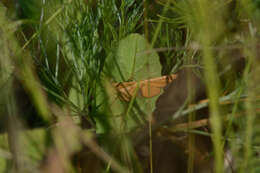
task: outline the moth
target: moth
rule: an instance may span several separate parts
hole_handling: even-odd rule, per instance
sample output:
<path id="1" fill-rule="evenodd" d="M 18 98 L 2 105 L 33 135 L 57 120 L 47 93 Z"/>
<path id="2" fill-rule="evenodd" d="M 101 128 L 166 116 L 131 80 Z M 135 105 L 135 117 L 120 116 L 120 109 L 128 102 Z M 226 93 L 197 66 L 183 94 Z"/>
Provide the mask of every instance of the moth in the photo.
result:
<path id="1" fill-rule="evenodd" d="M 177 78 L 177 75 L 175 74 L 171 74 L 173 75 L 167 75 L 159 77 L 148 79 L 137 82 L 138 81 L 125 82 L 113 83 L 113 85 L 119 93 L 119 94 L 124 101 L 130 101 L 132 97 L 133 97 L 136 90 L 137 90 L 138 95 L 141 95 L 142 97 L 149 98 L 156 96 L 160 94 L 162 88 L 163 88 Z"/>

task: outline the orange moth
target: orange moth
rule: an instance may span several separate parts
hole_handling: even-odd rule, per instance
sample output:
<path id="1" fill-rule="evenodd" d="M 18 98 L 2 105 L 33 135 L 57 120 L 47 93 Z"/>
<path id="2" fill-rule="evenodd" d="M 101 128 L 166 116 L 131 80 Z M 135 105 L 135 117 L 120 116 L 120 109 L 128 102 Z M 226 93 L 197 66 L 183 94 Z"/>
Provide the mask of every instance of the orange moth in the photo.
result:
<path id="1" fill-rule="evenodd" d="M 165 88 L 164 87 L 178 77 L 177 76 L 176 74 L 172 74 L 172 75 L 163 76 L 150 79 L 144 80 L 137 82 L 135 81 L 127 82 L 113 83 L 113 85 L 119 93 L 122 99 L 126 101 L 130 101 L 133 96 L 136 89 L 138 89 L 138 93 L 142 94 L 140 95 L 146 98 L 150 98 L 159 95 L 161 91 L 161 88 Z M 138 85 L 139 82 L 139 87 Z"/>

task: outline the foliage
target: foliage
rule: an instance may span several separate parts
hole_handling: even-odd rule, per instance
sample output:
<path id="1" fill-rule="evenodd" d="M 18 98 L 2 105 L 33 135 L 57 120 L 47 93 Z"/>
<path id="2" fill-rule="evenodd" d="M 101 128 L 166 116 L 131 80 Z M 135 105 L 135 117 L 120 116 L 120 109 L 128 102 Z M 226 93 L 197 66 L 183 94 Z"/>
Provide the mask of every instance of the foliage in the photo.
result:
<path id="1" fill-rule="evenodd" d="M 13 2 L 7 1 L 0 2 L 0 128 L 0 172 L 90 172 L 153 172 L 149 169 L 158 170 L 153 165 L 153 152 L 156 152 L 156 142 L 171 141 L 172 147 L 180 147 L 176 136 L 189 136 L 187 148 L 182 148 L 181 156 L 187 157 L 187 172 L 195 172 L 197 168 L 213 166 L 214 171 L 218 173 L 231 171 L 244 172 L 258 172 L 259 166 L 259 80 L 259 2 L 242 0 L 238 1 L 180 0 L 173 1 L 167 0 L 149 1 L 133 0 L 59 0 L 53 1 L 22 0 Z M 191 78 L 187 77 L 185 85 L 178 88 L 180 94 L 188 87 L 187 99 L 170 118 L 162 122 L 153 122 L 152 114 L 158 107 L 158 97 L 146 98 L 142 97 L 138 88 L 141 81 L 184 70 L 183 69 L 194 71 L 205 85 L 208 101 L 200 102 L 194 98 L 193 89 L 201 87 L 193 85 Z M 200 159 L 199 154 L 204 148 L 196 149 L 196 138 L 209 135 L 213 145 L 202 158 L 210 158 L 212 164 L 196 161 Z M 128 101 L 124 100 L 114 86 L 118 83 L 124 84 L 124 82 L 136 82 L 137 86 Z M 205 114 L 209 123 L 208 132 L 201 128 L 192 129 L 191 124 L 203 121 L 201 112 Z M 227 152 L 232 154 L 232 163 L 225 165 Z M 148 140 L 141 147 L 138 143 L 147 136 Z M 169 110 L 173 107 L 172 103 L 167 103 Z M 146 158 L 139 157 L 144 153 Z M 39 125 L 38 129 L 30 129 Z M 203 112 L 205 107 L 209 111 Z M 191 151 L 187 155 L 184 151 Z M 178 95 L 177 100 L 183 97 Z"/>

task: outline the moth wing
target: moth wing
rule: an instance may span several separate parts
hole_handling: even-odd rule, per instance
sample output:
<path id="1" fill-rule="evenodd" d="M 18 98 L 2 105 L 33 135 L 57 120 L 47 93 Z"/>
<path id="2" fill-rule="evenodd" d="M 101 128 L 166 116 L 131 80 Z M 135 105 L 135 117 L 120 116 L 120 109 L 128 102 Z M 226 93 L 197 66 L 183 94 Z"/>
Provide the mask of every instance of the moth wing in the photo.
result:
<path id="1" fill-rule="evenodd" d="M 131 85 L 125 86 L 118 88 L 117 89 L 119 92 L 122 98 L 126 101 L 130 101 L 131 97 L 134 95 L 134 91 L 136 90 L 137 85 L 136 83 Z"/>
<path id="2" fill-rule="evenodd" d="M 143 97 L 149 98 L 159 95 L 161 91 L 161 88 L 159 87 L 154 87 L 151 83 L 150 85 L 146 84 L 148 85 L 143 85 L 141 88 L 141 93 Z"/>
<path id="3" fill-rule="evenodd" d="M 171 75 L 167 76 L 164 76 L 147 80 L 141 82 L 141 92 L 143 97 L 147 97 L 148 98 L 156 96 L 160 94 L 161 90 L 161 88 L 165 88 L 164 87 L 178 77 L 174 74 Z"/>

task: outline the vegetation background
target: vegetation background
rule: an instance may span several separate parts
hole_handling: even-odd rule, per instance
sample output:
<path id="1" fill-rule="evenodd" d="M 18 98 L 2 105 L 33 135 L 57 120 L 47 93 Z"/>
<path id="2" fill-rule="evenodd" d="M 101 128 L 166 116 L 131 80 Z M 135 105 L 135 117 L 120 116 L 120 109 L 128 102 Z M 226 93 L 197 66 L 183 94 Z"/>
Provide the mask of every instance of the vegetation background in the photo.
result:
<path id="1" fill-rule="evenodd" d="M 141 172 L 256 172 L 260 172 L 259 155 L 260 129 L 259 125 L 260 97 L 259 35 L 260 23 L 260 2 L 255 0 L 119 0 L 3 0 L 0 3 L 0 166 L 0 172 Z M 155 121 L 159 117 L 152 117 L 154 110 L 173 107 L 173 103 L 165 101 L 163 108 L 158 107 L 158 100 L 165 90 L 161 89 L 158 95 L 150 98 L 144 97 L 144 92 L 150 93 L 151 88 L 157 88 L 158 83 L 148 83 L 146 88 L 139 84 L 144 80 L 177 73 L 183 69 L 193 70 L 205 85 L 207 96 L 203 102 L 192 97 L 198 85 L 189 78 L 185 78 L 186 84 L 176 89 L 180 94 L 187 88 L 184 103 L 164 121 Z M 137 87 L 130 88 L 132 97 L 126 102 L 115 89 L 115 83 L 120 83 L 134 81 Z M 163 139 L 171 143 L 163 146 L 168 152 L 157 156 L 157 142 Z M 187 145 L 179 142 L 176 136 L 187 137 Z M 200 140 L 199 136 L 207 137 L 199 148 L 195 147 Z M 141 146 L 139 137 L 146 139 Z M 202 145 L 210 140 L 209 148 Z M 202 116 L 200 110 L 206 110 Z M 175 160 L 166 160 L 174 156 Z M 180 74 L 177 78 L 183 78 Z"/>

